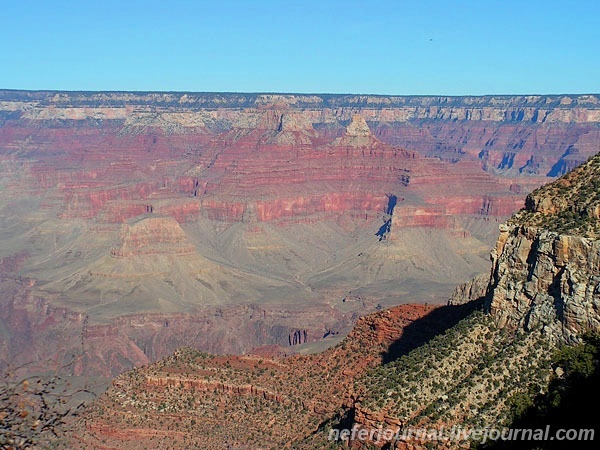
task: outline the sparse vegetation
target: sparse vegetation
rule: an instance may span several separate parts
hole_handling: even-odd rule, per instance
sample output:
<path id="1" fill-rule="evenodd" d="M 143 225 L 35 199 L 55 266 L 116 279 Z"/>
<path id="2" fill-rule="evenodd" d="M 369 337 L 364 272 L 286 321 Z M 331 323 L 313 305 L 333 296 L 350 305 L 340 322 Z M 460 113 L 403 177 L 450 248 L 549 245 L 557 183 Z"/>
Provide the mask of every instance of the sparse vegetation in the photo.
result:
<path id="1" fill-rule="evenodd" d="M 262 448 L 272 446 L 277 448 L 300 435 L 311 435 L 327 417 L 333 417 L 348 402 L 354 377 L 381 363 L 382 354 L 402 332 L 402 327 L 435 308 L 407 305 L 395 312 L 385 311 L 360 319 L 354 331 L 338 345 L 319 354 L 284 358 L 275 358 L 247 356 L 213 356 L 184 347 L 171 356 L 149 366 L 135 369 L 121 375 L 114 380 L 112 389 L 102 396 L 87 415 L 87 420 L 117 428 L 136 429 L 150 427 L 158 440 L 184 435 L 193 441 L 195 436 L 207 436 L 214 448 L 221 448 L 224 441 L 236 446 L 230 436 L 235 436 L 239 443 Z M 104 439 L 110 444 L 112 437 L 82 428 L 80 432 L 85 443 L 98 443 Z M 373 326 L 374 322 L 382 326 L 383 333 Z M 209 443 L 204 443 L 204 448 L 211 448 Z M 143 444 L 127 443 L 133 447 Z M 177 446 L 171 441 L 170 448 Z"/>
<path id="2" fill-rule="evenodd" d="M 526 203 L 526 208 L 514 216 L 508 223 L 540 227 L 562 234 L 573 234 L 595 238 L 600 237 L 600 155 L 595 155 L 583 164 L 554 182 L 543 186 L 537 189 L 528 196 Z"/>
<path id="3" fill-rule="evenodd" d="M 549 359 L 551 350 L 540 345 L 541 336 L 533 334 L 518 336 L 502 330 L 495 329 L 490 317 L 480 312 L 476 312 L 450 330 L 398 360 L 377 368 L 358 382 L 356 388 L 366 399 L 360 407 L 370 411 L 382 411 L 409 424 L 417 425 L 424 421 L 431 423 L 451 423 L 454 417 L 462 417 L 465 425 L 481 425 L 487 423 L 506 423 L 509 418 L 506 394 L 525 392 L 542 388 L 549 371 Z M 535 348 L 536 358 L 533 362 L 527 358 Z"/>
<path id="4" fill-rule="evenodd" d="M 595 415 L 590 415 L 588 410 L 581 406 L 585 404 L 595 405 L 600 399 L 600 335 L 597 331 L 585 334 L 581 344 L 573 346 L 564 345 L 553 353 L 551 362 L 554 369 L 548 389 L 541 393 L 534 390 L 513 396 L 510 403 L 512 415 L 510 427 L 515 428 L 542 428 L 548 425 L 554 430 L 561 428 L 594 429 L 597 437 L 598 425 Z M 512 448 L 530 448 L 529 442 L 493 442 L 481 448 L 495 449 Z M 577 442 L 577 448 L 597 448 L 592 442 Z M 550 442 L 545 442 L 543 448 L 561 448 L 556 446 L 552 446 Z"/>

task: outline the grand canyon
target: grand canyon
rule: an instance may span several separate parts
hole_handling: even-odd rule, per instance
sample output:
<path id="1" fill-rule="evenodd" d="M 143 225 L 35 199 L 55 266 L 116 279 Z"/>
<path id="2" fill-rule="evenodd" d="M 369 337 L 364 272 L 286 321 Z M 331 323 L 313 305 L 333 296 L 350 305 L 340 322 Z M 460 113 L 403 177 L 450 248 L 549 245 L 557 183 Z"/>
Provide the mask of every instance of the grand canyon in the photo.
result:
<path id="1" fill-rule="evenodd" d="M 330 95 L 4 91 L 0 93 L 0 368 L 38 374 L 60 371 L 72 378 L 114 380 L 109 390 L 94 404 L 68 445 L 86 448 L 150 448 L 176 441 L 179 449 L 194 446 L 193 433 L 211 436 L 205 448 L 324 448 L 326 431 L 337 419 L 362 427 L 395 426 L 433 416 L 420 407 L 449 392 L 441 383 L 462 360 L 467 375 L 496 387 L 468 405 L 488 420 L 500 420 L 502 395 L 495 383 L 508 386 L 509 372 L 490 380 L 472 360 L 473 347 L 499 367 L 528 364 L 518 375 L 542 386 L 549 356 L 539 330 L 552 334 L 551 342 L 576 342 L 585 327 L 598 328 L 598 315 L 590 309 L 597 297 L 592 284 L 574 293 L 566 288 L 598 276 L 589 234 L 580 239 L 555 236 L 574 228 L 563 213 L 563 229 L 539 231 L 550 226 L 529 217 L 560 215 L 574 205 L 595 221 L 598 205 L 570 198 L 558 203 L 539 186 L 587 167 L 577 180 L 597 177 L 596 167 L 586 162 L 600 149 L 600 98 L 596 95 L 448 97 Z M 404 357 L 424 346 L 441 361 L 426 379 L 427 393 L 416 393 L 411 404 L 401 404 L 393 387 L 381 381 L 406 372 Z M 508 356 L 504 329 L 524 329 L 531 333 L 516 342 Z M 556 318 L 551 307 L 557 290 L 572 299 Z M 434 411 L 442 424 L 463 405 L 458 402 Z M 477 423 L 467 408 L 461 414 L 466 422 Z M 245 438 L 227 441 L 245 426 Z M 430 340 L 447 329 L 445 342 Z M 526 356 L 534 350 L 540 357 L 532 363 Z M 174 416 L 182 421 L 173 429 L 169 423 Z M 589 254 L 587 266 L 576 254 Z M 455 330 L 468 329 L 468 340 Z M 189 392 L 203 392 L 203 402 Z"/>

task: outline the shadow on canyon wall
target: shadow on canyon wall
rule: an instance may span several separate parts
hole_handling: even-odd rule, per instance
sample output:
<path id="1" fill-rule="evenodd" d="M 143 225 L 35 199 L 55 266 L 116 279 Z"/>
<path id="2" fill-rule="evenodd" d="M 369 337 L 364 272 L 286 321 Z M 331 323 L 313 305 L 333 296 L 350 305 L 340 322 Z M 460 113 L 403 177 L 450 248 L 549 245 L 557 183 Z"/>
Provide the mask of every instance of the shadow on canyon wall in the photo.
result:
<path id="1" fill-rule="evenodd" d="M 437 308 L 425 316 L 416 320 L 405 327 L 401 337 L 390 345 L 388 349 L 382 356 L 382 363 L 387 364 L 423 345 L 436 336 L 444 332 L 475 311 L 483 308 L 484 301 L 484 297 L 482 297 L 467 303 L 458 305 L 448 305 Z"/>

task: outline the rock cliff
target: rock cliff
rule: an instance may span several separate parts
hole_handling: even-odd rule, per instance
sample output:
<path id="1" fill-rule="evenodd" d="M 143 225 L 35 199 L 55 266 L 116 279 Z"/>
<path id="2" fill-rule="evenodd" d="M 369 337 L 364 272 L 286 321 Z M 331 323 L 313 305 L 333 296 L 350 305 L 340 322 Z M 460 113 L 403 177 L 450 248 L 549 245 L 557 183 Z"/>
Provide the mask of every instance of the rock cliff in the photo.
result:
<path id="1" fill-rule="evenodd" d="M 492 277 L 489 288 L 491 293 L 489 309 L 499 326 L 520 327 L 530 331 L 539 328 L 559 339 L 574 342 L 586 331 L 596 329 L 600 326 L 600 243 L 598 239 L 600 194 L 597 188 L 600 178 L 600 156 L 595 157 L 552 184 L 542 187 L 528 196 L 525 209 L 516 215 L 505 225 L 501 226 L 498 241 L 492 252 Z"/>

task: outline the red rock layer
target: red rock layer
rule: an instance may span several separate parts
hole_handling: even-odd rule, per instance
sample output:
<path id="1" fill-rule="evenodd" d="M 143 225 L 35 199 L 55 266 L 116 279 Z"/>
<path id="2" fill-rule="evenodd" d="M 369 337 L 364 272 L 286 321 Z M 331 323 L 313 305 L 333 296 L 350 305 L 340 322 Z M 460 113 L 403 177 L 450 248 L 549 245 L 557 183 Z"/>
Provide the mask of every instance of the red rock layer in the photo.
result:
<path id="1" fill-rule="evenodd" d="M 202 436 L 204 449 L 221 448 L 225 445 L 247 445 L 253 448 L 281 447 L 310 434 L 343 405 L 352 403 L 354 379 L 381 362 L 382 355 L 390 345 L 404 336 L 406 349 L 418 344 L 403 334 L 407 327 L 430 314 L 436 307 L 420 305 L 404 305 L 359 319 L 351 333 L 337 346 L 316 355 L 272 358 L 262 355 L 230 356 L 207 356 L 183 349 L 165 360 L 117 377 L 110 389 L 86 415 L 83 425 L 73 436 L 74 445 L 89 448 L 117 447 L 144 448 L 168 442 L 169 448 L 187 448 L 196 436 Z M 295 418 L 294 427 L 289 427 L 289 418 Z M 179 399 L 185 399 L 183 406 Z"/>
<path id="2" fill-rule="evenodd" d="M 512 176 L 558 174 L 581 162 L 600 145 L 600 135 L 594 125 L 600 118 L 593 107 L 593 98 L 562 98 L 522 97 L 494 99 L 466 98 L 462 104 L 454 99 L 422 98 L 418 100 L 340 97 L 326 100 L 332 105 L 347 103 L 345 109 L 331 106 L 314 107 L 324 99 L 299 96 L 278 96 L 274 104 L 269 96 L 222 97 L 222 107 L 195 110 L 185 106 L 204 98 L 190 95 L 179 106 L 154 108 L 150 98 L 172 98 L 170 94 L 145 97 L 108 95 L 85 98 L 76 94 L 43 98 L 44 94 L 12 93 L 16 100 L 3 104 L 12 114 L 0 128 L 0 156 L 26 162 L 26 177 L 14 187 L 29 192 L 53 191 L 62 203 L 59 217 L 95 219 L 107 222 L 124 222 L 150 210 L 175 217 L 179 222 L 192 221 L 200 215 L 219 221 L 311 220 L 310 215 L 381 212 L 386 206 L 385 193 L 403 197 L 405 202 L 427 213 L 407 224 L 445 226 L 444 214 L 484 214 L 503 217 L 521 206 L 522 196 L 545 180 L 541 178 L 498 179 L 483 172 L 482 168 Z M 141 101 L 135 106 L 78 106 L 78 101 L 89 105 L 101 97 L 121 102 Z M 438 156 L 445 161 L 471 161 L 465 164 L 450 165 L 418 155 Z M 255 102 L 246 109 L 231 108 L 233 102 Z M 518 193 L 509 188 L 509 184 L 520 184 Z"/>

